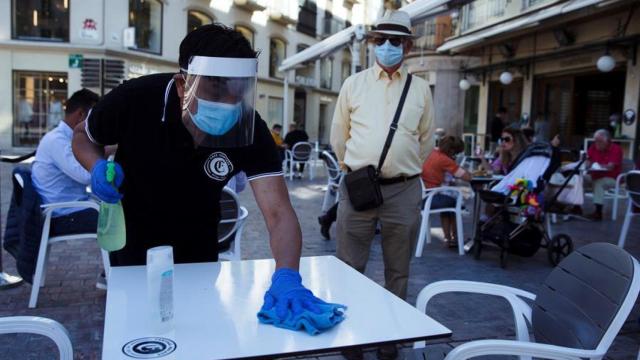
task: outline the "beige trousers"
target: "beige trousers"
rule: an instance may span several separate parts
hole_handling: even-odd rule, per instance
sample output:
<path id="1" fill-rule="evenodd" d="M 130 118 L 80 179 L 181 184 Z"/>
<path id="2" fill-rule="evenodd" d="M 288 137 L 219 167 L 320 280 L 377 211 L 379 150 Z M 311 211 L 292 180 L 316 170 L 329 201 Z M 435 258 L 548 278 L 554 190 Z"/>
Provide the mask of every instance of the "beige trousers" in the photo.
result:
<path id="1" fill-rule="evenodd" d="M 381 207 L 364 211 L 355 211 L 350 202 L 343 182 L 340 187 L 337 221 L 337 257 L 357 270 L 364 273 L 369 257 L 371 244 L 374 237 L 377 223 L 381 224 L 382 247 L 385 281 L 385 288 L 402 299 L 406 298 L 410 264 L 413 250 L 416 240 L 422 194 L 419 177 L 405 182 L 381 186 L 384 202 Z"/>
<path id="2" fill-rule="evenodd" d="M 615 179 L 607 177 L 601 178 L 593 181 L 593 202 L 596 204 L 602 205 L 604 200 L 604 194 L 607 189 L 615 187 L 616 183 Z"/>

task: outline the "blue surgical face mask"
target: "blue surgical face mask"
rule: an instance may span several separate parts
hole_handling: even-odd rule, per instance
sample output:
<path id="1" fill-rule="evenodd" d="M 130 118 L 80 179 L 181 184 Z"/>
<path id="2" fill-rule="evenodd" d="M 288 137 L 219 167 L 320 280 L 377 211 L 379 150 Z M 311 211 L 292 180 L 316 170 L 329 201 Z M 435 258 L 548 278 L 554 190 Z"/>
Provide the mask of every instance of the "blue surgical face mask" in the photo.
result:
<path id="1" fill-rule="evenodd" d="M 239 120 L 242 114 L 242 108 L 241 103 L 231 104 L 209 101 L 197 98 L 198 110 L 195 115 L 188 111 L 195 125 L 204 132 L 211 135 L 218 136 L 226 134 Z"/>
<path id="2" fill-rule="evenodd" d="M 376 58 L 381 66 L 390 67 L 397 65 L 403 60 L 403 45 L 393 46 L 388 39 L 384 44 L 375 46 L 375 52 Z"/>

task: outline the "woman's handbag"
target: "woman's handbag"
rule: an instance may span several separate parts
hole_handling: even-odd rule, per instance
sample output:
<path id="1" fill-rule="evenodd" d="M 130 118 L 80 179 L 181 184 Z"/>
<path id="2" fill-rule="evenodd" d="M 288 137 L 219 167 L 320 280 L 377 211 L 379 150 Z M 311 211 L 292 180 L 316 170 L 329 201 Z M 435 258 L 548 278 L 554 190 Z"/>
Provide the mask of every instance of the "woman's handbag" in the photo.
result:
<path id="1" fill-rule="evenodd" d="M 363 211 L 379 207 L 383 204 L 383 199 L 379 182 L 379 173 L 386 157 L 396 130 L 401 112 L 411 83 L 412 75 L 408 75 L 401 97 L 392 122 L 390 128 L 377 168 L 372 165 L 367 165 L 366 167 L 347 173 L 344 178 L 345 185 L 349 199 L 353 207 L 357 211 Z"/>

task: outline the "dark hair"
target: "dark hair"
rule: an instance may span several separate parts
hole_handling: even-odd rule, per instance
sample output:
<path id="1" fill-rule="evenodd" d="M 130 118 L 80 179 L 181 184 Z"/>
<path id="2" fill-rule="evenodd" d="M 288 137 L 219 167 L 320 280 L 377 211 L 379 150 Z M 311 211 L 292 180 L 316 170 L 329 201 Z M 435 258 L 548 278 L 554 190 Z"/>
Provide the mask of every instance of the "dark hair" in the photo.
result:
<path id="1" fill-rule="evenodd" d="M 499 106 L 498 113 L 507 113 L 507 111 L 506 107 L 501 106 L 500 108 Z"/>
<path id="2" fill-rule="evenodd" d="M 282 129 L 282 125 L 278 124 L 274 124 L 272 127 L 273 130 Z"/>
<path id="3" fill-rule="evenodd" d="M 87 111 L 99 101 L 99 97 L 96 93 L 84 88 L 72 94 L 72 96 L 66 101 L 66 105 L 65 114 L 71 114 L 80 109 Z"/>
<path id="4" fill-rule="evenodd" d="M 453 136 L 444 136 L 439 142 L 438 147 L 440 151 L 444 153 L 448 156 L 452 157 L 461 152 L 464 151 L 464 142 L 459 137 Z"/>
<path id="5" fill-rule="evenodd" d="M 511 135 L 513 144 L 513 147 L 511 151 L 507 151 L 502 149 L 500 151 L 500 159 L 501 163 L 508 167 L 512 165 L 521 152 L 524 151 L 527 146 L 527 141 L 525 136 L 521 130 L 516 128 L 511 127 L 507 127 L 502 130 L 502 132 Z"/>
<path id="6" fill-rule="evenodd" d="M 535 135 L 535 130 L 530 127 L 522 127 L 521 130 L 528 142 L 532 142 Z"/>
<path id="7" fill-rule="evenodd" d="M 183 69 L 187 69 L 190 59 L 194 56 L 225 57 L 238 58 L 255 58 L 257 55 L 246 38 L 239 32 L 231 28 L 219 23 L 214 23 L 199 27 L 187 34 L 180 44 L 179 53 L 179 66 Z"/>

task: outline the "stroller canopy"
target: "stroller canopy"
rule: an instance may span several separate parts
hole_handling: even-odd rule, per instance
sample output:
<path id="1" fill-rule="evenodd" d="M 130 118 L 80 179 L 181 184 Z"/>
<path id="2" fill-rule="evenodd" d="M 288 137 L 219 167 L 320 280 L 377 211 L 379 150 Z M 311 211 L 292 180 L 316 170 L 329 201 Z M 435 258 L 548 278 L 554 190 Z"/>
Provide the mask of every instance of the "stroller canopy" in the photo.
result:
<path id="1" fill-rule="evenodd" d="M 517 158 L 507 175 L 497 184 L 490 191 L 498 192 L 506 195 L 510 192 L 509 186 L 514 184 L 519 179 L 525 179 L 536 184 L 536 191 L 541 191 L 545 183 L 558 168 L 560 164 L 559 157 L 557 150 L 548 143 L 533 143 L 526 148 Z"/>

